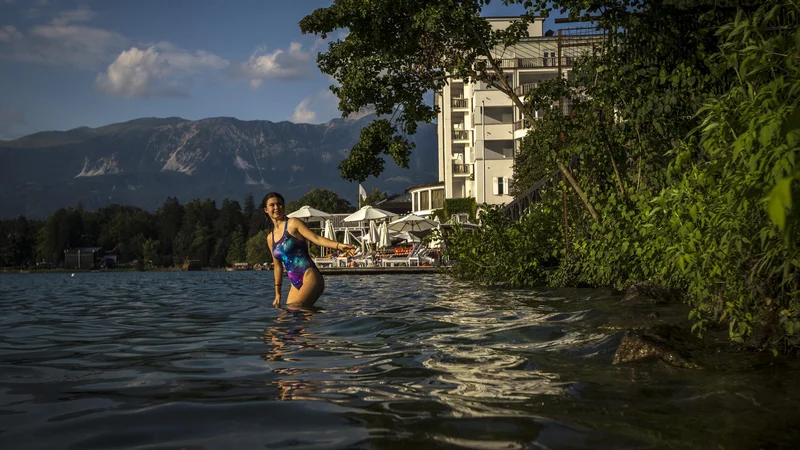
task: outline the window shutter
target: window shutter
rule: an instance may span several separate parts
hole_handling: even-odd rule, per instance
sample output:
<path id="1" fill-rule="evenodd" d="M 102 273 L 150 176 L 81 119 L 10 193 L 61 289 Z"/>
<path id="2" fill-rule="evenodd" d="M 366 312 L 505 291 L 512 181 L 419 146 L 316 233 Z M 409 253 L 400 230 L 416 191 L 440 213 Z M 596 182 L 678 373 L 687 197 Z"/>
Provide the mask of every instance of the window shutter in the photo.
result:
<path id="1" fill-rule="evenodd" d="M 493 195 L 498 195 L 498 177 L 493 177 Z"/>
<path id="2" fill-rule="evenodd" d="M 507 195 L 510 195 L 510 188 L 511 178 L 509 177 L 505 177 L 504 182 L 504 186 L 505 192 L 503 192 Z"/>

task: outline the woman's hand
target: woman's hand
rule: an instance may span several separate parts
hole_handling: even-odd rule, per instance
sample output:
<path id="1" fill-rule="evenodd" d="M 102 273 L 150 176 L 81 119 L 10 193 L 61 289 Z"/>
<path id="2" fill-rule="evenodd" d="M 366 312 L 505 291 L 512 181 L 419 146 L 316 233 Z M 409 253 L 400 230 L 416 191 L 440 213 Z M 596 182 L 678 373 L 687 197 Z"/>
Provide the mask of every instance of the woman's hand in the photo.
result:
<path id="1" fill-rule="evenodd" d="M 336 249 L 341 251 L 342 253 L 346 255 L 351 254 L 355 251 L 355 247 L 349 244 L 344 244 L 338 243 L 337 242 Z"/>
<path id="2" fill-rule="evenodd" d="M 278 307 L 279 307 L 281 302 L 281 298 L 280 294 L 276 294 L 275 298 L 273 302 L 273 306 Z"/>

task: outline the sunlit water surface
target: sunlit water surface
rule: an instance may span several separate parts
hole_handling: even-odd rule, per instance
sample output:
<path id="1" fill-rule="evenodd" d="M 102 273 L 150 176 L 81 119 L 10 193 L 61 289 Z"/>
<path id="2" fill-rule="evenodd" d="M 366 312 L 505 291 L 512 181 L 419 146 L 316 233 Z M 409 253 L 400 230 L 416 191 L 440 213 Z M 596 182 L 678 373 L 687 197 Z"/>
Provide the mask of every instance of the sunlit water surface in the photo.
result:
<path id="1" fill-rule="evenodd" d="M 617 296 L 603 290 L 510 291 L 481 289 L 437 275 L 326 276 L 327 291 L 313 312 L 272 308 L 272 272 L 151 272 L 0 275 L 0 449 L 54 448 L 427 448 L 431 447 L 591 449 L 688 448 L 791 448 L 800 442 L 797 370 L 795 362 L 764 362 L 762 357 L 722 355 L 703 369 L 675 369 L 658 362 L 611 365 L 622 332 L 606 325 L 631 312 Z"/>

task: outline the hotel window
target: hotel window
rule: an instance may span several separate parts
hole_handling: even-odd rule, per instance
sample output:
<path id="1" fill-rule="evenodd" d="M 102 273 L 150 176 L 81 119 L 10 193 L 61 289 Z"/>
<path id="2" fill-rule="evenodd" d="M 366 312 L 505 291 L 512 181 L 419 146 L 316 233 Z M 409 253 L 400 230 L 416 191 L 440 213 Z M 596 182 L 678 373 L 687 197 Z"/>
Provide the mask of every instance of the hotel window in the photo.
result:
<path id="1" fill-rule="evenodd" d="M 444 204 L 444 189 L 438 189 L 440 190 L 431 191 L 431 208 L 434 209 L 443 208 Z"/>
<path id="2" fill-rule="evenodd" d="M 555 60 L 556 56 L 555 52 L 549 52 L 545 51 L 543 54 L 543 66 L 546 67 L 555 66 L 557 65 Z"/>
<path id="3" fill-rule="evenodd" d="M 429 195 L 429 191 L 425 190 L 427 191 L 424 191 L 420 192 L 420 210 L 426 210 L 430 209 Z"/>
<path id="4" fill-rule="evenodd" d="M 509 187 L 511 179 L 508 177 L 493 177 L 493 195 L 509 195 L 510 191 Z"/>

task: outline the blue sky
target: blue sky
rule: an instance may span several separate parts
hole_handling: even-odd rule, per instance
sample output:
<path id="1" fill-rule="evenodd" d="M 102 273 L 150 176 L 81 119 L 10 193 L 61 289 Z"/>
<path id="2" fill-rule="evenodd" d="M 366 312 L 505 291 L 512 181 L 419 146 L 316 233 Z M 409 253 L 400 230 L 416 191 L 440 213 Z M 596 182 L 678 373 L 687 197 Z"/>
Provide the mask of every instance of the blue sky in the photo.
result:
<path id="1" fill-rule="evenodd" d="M 331 0 L 137 0 L 0 0 L 0 139 L 10 139 L 43 130 L 65 130 L 81 126 L 95 127 L 136 118 L 180 116 L 189 120 L 228 115 L 239 119 L 322 123 L 339 116 L 335 99 L 328 89 L 332 80 L 318 71 L 315 62 L 317 52 L 326 50 L 326 44 L 315 36 L 301 34 L 297 23 L 316 8 L 328 6 Z M 505 7 L 498 1 L 485 11 L 483 15 L 513 15 L 520 10 Z"/>

